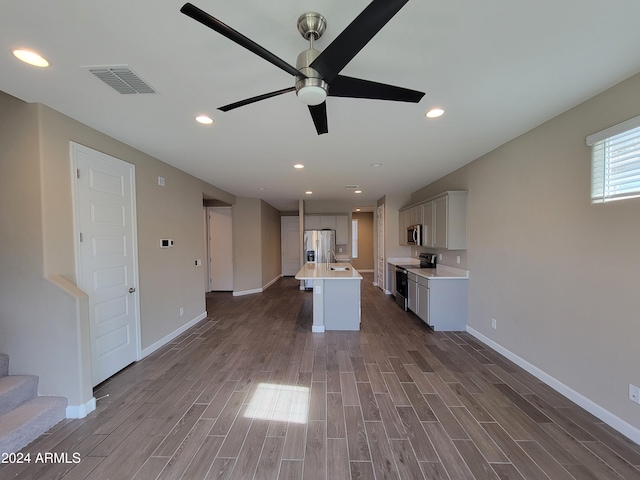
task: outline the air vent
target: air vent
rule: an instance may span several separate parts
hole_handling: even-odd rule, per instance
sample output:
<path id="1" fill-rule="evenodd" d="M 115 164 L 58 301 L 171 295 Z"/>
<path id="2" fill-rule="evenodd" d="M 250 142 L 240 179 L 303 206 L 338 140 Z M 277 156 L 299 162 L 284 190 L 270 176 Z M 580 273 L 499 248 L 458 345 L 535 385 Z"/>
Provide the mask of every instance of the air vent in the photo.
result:
<path id="1" fill-rule="evenodd" d="M 126 66 L 111 66 L 109 67 L 88 67 L 89 71 L 98 78 L 121 94 L 135 94 L 139 93 L 143 94 L 156 93 L 152 87 Z"/>
<path id="2" fill-rule="evenodd" d="M 355 190 L 359 188 L 359 185 L 345 185 L 345 189 L 350 190 Z"/>

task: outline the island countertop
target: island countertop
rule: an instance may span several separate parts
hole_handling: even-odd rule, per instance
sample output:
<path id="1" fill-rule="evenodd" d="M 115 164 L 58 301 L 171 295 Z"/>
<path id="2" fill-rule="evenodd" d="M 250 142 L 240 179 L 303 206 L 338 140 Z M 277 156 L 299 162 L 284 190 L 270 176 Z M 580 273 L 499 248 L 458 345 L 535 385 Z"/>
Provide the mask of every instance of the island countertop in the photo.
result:
<path id="1" fill-rule="evenodd" d="M 350 263 L 333 263 L 329 264 L 329 267 L 347 268 L 345 270 L 332 270 L 328 268 L 326 263 L 306 263 L 295 276 L 296 279 L 301 280 L 361 280 L 362 276 L 356 271 Z"/>

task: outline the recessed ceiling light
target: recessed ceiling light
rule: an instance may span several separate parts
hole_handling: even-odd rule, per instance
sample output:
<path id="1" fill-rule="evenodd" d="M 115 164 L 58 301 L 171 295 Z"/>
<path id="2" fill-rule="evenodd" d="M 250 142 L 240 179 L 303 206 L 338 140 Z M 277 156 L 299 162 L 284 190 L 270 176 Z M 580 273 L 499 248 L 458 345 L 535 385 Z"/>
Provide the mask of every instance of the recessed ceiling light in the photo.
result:
<path id="1" fill-rule="evenodd" d="M 306 195 L 310 195 L 314 192 L 310 191 L 306 191 L 305 193 Z"/>
<path id="2" fill-rule="evenodd" d="M 370 166 L 375 168 L 383 166 L 383 164 L 381 163 L 375 163 L 371 164 L 372 165 Z"/>
<path id="3" fill-rule="evenodd" d="M 211 117 L 210 117 L 206 115 L 200 115 L 196 117 L 196 121 L 202 124 L 209 125 L 215 122 L 214 121 Z"/>
<path id="4" fill-rule="evenodd" d="M 363 192 L 360 190 L 355 190 L 354 193 L 356 194 L 360 194 Z"/>
<path id="5" fill-rule="evenodd" d="M 360 208 L 356 208 L 355 210 L 356 212 L 360 212 L 362 210 Z"/>
<path id="6" fill-rule="evenodd" d="M 300 163 L 296 164 L 295 163 L 294 168 L 299 169 L 303 169 L 304 167 L 304 165 L 302 164 L 298 164 Z"/>
<path id="7" fill-rule="evenodd" d="M 434 108 L 430 110 L 424 115 L 428 118 L 436 118 L 441 116 L 444 114 L 444 110 L 440 108 Z"/>
<path id="8" fill-rule="evenodd" d="M 50 65 L 48 61 L 37 53 L 29 50 L 21 49 L 14 49 L 12 53 L 20 60 L 33 66 L 42 67 L 47 67 Z"/>

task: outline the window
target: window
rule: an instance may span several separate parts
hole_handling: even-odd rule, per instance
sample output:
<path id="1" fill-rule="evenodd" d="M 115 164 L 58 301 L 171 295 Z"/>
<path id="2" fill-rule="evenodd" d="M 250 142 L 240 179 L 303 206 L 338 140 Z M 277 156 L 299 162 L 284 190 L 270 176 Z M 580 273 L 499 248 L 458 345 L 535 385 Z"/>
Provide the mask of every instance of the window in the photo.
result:
<path id="1" fill-rule="evenodd" d="M 352 221 L 352 258 L 357 258 L 358 256 L 358 220 L 356 219 Z"/>
<path id="2" fill-rule="evenodd" d="M 592 146 L 592 202 L 604 202 L 640 196 L 640 116 L 587 137 L 587 145 Z"/>

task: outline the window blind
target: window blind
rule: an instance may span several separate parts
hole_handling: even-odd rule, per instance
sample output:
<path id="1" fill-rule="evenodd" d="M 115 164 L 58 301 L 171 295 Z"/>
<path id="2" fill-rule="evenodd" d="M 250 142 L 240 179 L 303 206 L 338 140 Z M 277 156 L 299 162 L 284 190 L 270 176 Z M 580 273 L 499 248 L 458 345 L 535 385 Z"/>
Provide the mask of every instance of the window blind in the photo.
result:
<path id="1" fill-rule="evenodd" d="M 587 137 L 587 144 L 592 146 L 592 202 L 603 202 L 640 196 L 640 116 Z"/>

